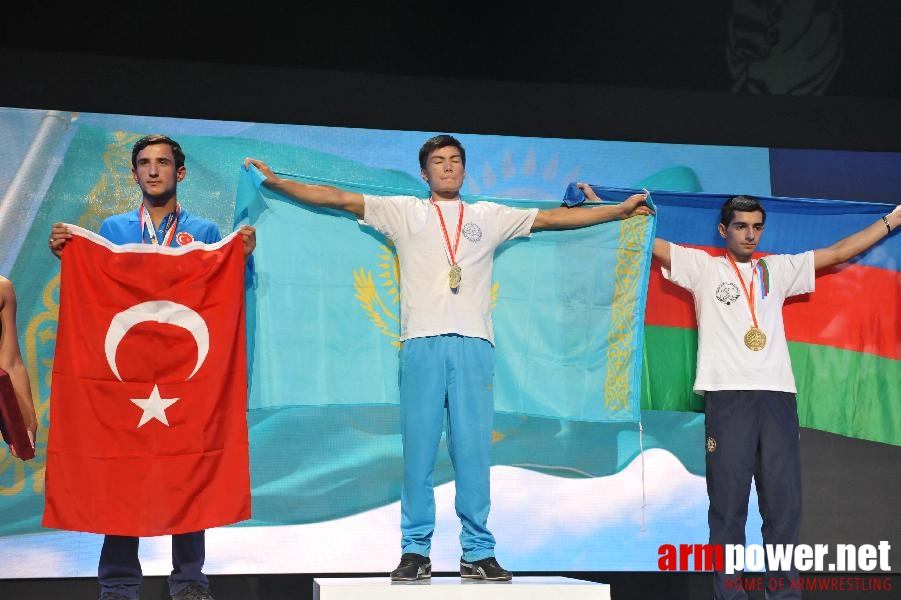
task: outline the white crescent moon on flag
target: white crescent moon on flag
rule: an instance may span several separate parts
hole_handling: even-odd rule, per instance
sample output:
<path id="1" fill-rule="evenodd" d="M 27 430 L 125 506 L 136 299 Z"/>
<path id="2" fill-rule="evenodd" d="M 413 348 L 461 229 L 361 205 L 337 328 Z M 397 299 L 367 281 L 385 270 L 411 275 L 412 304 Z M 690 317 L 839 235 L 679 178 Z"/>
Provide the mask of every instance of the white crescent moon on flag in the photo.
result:
<path id="1" fill-rule="evenodd" d="M 116 363 L 116 352 L 119 344 L 129 330 L 137 324 L 150 321 L 178 326 L 191 333 L 197 346 L 197 361 L 193 371 L 187 376 L 186 381 L 195 375 L 202 365 L 209 351 L 209 333 L 206 323 L 198 313 L 189 307 L 169 301 L 161 300 L 137 304 L 117 314 L 113 318 L 107 331 L 104 345 L 107 362 L 118 380 L 122 381 Z"/>

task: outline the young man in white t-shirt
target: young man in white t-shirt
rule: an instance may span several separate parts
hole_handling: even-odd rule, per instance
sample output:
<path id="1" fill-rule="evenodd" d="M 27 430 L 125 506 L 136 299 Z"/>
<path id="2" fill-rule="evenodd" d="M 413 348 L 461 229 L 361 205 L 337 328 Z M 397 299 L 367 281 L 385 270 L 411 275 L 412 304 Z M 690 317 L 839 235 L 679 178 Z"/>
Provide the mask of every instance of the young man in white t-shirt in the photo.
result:
<path id="1" fill-rule="evenodd" d="M 718 230 L 726 245 L 724 253 L 715 257 L 701 250 L 686 248 L 657 238 L 652 253 L 661 262 L 665 278 L 693 293 L 698 326 L 698 348 L 695 393 L 704 394 L 706 419 L 706 473 L 709 502 L 710 544 L 744 544 L 748 501 L 752 476 L 756 482 L 762 518 L 764 544 L 797 544 L 800 532 L 801 496 L 799 425 L 796 404 L 796 389 L 784 330 L 782 306 L 786 298 L 815 291 L 815 271 L 841 263 L 863 252 L 901 225 L 901 206 L 862 230 L 826 248 L 793 255 L 769 255 L 757 260 L 751 258 L 763 234 L 766 214 L 757 198 L 736 195 L 723 205 Z M 727 586 L 724 572 L 714 574 L 714 594 L 717 599 L 748 598 L 740 586 Z M 800 591 L 786 586 L 780 591 L 767 591 L 767 598 L 801 598 Z M 797 569 L 785 572 L 768 571 L 768 578 L 797 578 Z"/>
<path id="2" fill-rule="evenodd" d="M 530 235 L 534 230 L 580 228 L 612 220 L 650 214 L 643 194 L 635 194 L 619 205 L 591 208 L 517 209 L 490 202 L 465 203 L 459 197 L 465 174 L 465 151 L 459 141 L 446 134 L 428 139 L 419 152 L 421 175 L 432 193 L 428 200 L 405 196 L 366 196 L 327 186 L 309 185 L 275 176 L 265 163 L 248 157 L 243 164 L 256 166 L 265 178 L 264 185 L 307 204 L 345 210 L 392 239 L 400 262 L 401 300 L 400 410 L 404 458 L 404 478 L 401 500 L 402 559 L 390 578 L 395 581 L 411 581 L 431 577 L 430 546 L 435 523 L 433 471 L 446 412 L 447 418 L 447 445 L 455 471 L 456 511 L 462 523 L 460 574 L 468 579 L 509 580 L 513 575 L 499 565 L 494 555 L 495 539 L 486 526 L 490 503 L 489 479 L 493 417 L 493 333 L 490 309 L 490 291 L 495 248 L 507 240 Z"/>

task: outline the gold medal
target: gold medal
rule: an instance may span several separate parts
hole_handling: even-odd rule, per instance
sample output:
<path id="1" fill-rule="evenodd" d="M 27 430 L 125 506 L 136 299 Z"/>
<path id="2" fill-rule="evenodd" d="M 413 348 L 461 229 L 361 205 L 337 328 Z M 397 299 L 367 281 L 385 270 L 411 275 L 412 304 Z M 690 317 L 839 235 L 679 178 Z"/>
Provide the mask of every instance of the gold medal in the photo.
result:
<path id="1" fill-rule="evenodd" d="M 459 207 L 458 220 L 455 243 L 452 247 L 450 241 L 440 206 L 430 197 L 430 204 L 435 207 L 440 223 L 441 228 L 444 238 L 445 246 L 451 267 L 448 274 L 448 280 L 449 286 L 452 291 L 456 292 L 461 282 L 462 276 L 462 270 L 457 261 L 457 250 L 459 246 L 463 222 L 463 217 L 465 206 L 461 200 L 458 200 Z"/>
<path id="2" fill-rule="evenodd" d="M 760 351 L 766 346 L 766 335 L 759 327 L 750 327 L 744 336 L 744 343 L 751 351 Z"/>
<path id="3" fill-rule="evenodd" d="M 448 278 L 449 286 L 452 290 L 457 290 L 461 282 L 462 276 L 462 269 L 458 264 L 454 264 L 451 268 L 448 274 Z"/>
<path id="4" fill-rule="evenodd" d="M 754 294 L 754 266 L 752 262 L 752 268 L 750 282 L 750 291 L 745 285 L 744 280 L 732 256 L 727 249 L 726 256 L 740 283 L 745 296 L 752 320 L 753 324 L 747 331 L 744 336 L 744 342 L 747 348 L 753 351 L 760 351 L 766 346 L 766 335 L 758 325 L 755 309 Z"/>

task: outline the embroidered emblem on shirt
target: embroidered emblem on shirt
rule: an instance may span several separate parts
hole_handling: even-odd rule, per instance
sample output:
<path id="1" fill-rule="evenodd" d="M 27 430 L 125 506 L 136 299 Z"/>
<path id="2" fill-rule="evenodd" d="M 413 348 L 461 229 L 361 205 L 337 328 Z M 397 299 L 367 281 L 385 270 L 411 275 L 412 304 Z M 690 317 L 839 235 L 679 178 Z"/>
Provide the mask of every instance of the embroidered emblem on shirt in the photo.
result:
<path id="1" fill-rule="evenodd" d="M 193 235 L 185 231 L 183 231 L 176 234 L 175 238 L 180 247 L 188 244 L 194 241 Z"/>
<path id="2" fill-rule="evenodd" d="M 716 450 L 717 444 L 715 438 L 711 436 L 707 436 L 706 441 L 706 450 L 708 454 L 712 453 Z"/>
<path id="3" fill-rule="evenodd" d="M 740 297 L 740 292 L 736 284 L 729 282 L 723 282 L 717 288 L 715 294 L 716 299 L 727 306 L 730 305 Z"/>
<path id="4" fill-rule="evenodd" d="M 478 225 L 471 222 L 464 225 L 462 232 L 465 238 L 471 242 L 478 242 L 482 236 L 482 232 Z"/>

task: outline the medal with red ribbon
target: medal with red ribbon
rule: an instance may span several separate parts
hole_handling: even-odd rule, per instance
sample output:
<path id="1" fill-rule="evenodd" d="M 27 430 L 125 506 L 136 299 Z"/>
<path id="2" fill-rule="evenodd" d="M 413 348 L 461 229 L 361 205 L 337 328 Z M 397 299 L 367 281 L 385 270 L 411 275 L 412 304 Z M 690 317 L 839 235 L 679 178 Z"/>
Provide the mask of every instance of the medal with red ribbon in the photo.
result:
<path id="1" fill-rule="evenodd" d="M 750 283 L 750 290 L 746 285 L 735 261 L 728 251 L 725 253 L 742 287 L 751 316 L 753 324 L 747 331 L 744 336 L 744 343 L 751 351 L 758 351 L 763 349 L 766 344 L 766 334 L 759 328 L 756 316 L 754 302 L 754 265 L 752 264 Z"/>
<path id="2" fill-rule="evenodd" d="M 456 257 L 461 235 L 465 204 L 459 199 L 459 215 L 455 241 L 452 247 L 441 209 L 437 202 L 430 198 L 429 201 L 435 207 L 440 223 L 449 262 L 451 267 L 448 276 L 449 287 L 455 291 L 458 289 L 462 279 L 462 268 L 457 264 Z"/>

